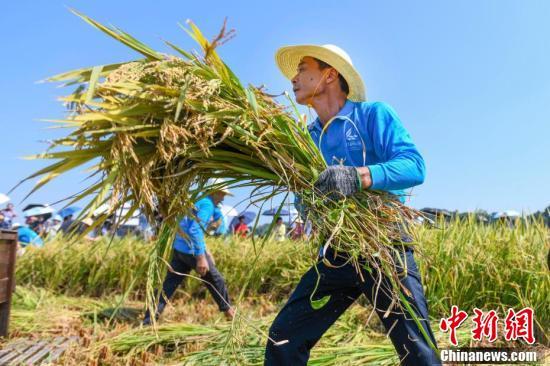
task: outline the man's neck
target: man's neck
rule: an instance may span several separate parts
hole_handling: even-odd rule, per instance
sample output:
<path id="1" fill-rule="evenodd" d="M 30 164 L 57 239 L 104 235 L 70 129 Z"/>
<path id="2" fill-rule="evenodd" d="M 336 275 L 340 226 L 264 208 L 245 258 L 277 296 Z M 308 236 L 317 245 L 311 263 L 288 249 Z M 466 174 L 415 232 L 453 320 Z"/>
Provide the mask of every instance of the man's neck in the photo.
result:
<path id="1" fill-rule="evenodd" d="M 316 97 L 312 100 L 311 105 L 316 112 L 318 116 L 322 126 L 323 126 L 332 118 L 337 115 L 340 110 L 342 109 L 346 102 L 346 95 L 342 93 L 337 95 L 328 95 L 324 94 Z"/>

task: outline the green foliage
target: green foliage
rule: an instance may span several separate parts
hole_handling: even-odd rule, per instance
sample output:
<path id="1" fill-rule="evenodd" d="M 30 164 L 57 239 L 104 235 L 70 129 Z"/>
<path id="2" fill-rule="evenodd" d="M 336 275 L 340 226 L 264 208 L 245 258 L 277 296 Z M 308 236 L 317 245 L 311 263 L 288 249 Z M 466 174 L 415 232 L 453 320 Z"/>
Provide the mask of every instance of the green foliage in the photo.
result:
<path id="1" fill-rule="evenodd" d="M 416 257 L 422 273 L 431 311 L 435 314 L 446 314 L 452 305 L 458 305 L 461 309 L 471 312 L 474 307 L 486 310 L 498 309 L 502 317 L 510 306 L 519 309 L 528 305 L 535 310 L 536 320 L 543 330 L 550 331 L 550 279 L 547 266 L 547 256 L 550 250 L 549 231 L 542 220 L 532 221 L 518 221 L 515 227 L 511 228 L 507 223 L 484 225 L 476 223 L 474 216 L 448 224 L 439 222 L 440 229 L 429 229 L 423 228 L 417 233 L 422 253 Z"/>

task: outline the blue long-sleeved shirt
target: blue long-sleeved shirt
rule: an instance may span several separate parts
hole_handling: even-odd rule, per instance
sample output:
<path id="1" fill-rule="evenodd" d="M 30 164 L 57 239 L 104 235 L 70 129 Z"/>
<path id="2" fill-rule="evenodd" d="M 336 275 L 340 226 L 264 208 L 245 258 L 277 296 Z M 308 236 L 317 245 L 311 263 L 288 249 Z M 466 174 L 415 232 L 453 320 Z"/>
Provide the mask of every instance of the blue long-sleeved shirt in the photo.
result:
<path id="1" fill-rule="evenodd" d="M 23 246 L 32 245 L 39 247 L 43 247 L 44 244 L 42 238 L 34 231 L 28 227 L 24 226 L 22 226 L 17 229 L 18 235 L 18 240 Z"/>
<path id="2" fill-rule="evenodd" d="M 182 232 L 188 237 L 184 237 L 177 233 L 173 245 L 174 249 L 183 253 L 195 255 L 195 256 L 204 254 L 206 250 L 204 238 L 204 233 L 211 218 L 214 216 L 216 207 L 210 196 L 208 196 L 196 202 L 194 212 L 196 219 L 192 217 L 184 217 L 180 222 L 179 226 Z"/>
<path id="3" fill-rule="evenodd" d="M 346 166 L 362 167 L 367 166 L 371 173 L 372 185 L 369 189 L 388 191 L 398 196 L 401 201 L 405 201 L 405 189 L 424 183 L 425 167 L 424 161 L 408 133 L 395 112 L 389 105 L 379 102 L 355 102 L 347 100 L 345 104 L 334 120 L 324 130 L 318 118 L 308 127 L 311 136 L 315 143 L 322 153 L 328 165 L 342 164 Z"/>

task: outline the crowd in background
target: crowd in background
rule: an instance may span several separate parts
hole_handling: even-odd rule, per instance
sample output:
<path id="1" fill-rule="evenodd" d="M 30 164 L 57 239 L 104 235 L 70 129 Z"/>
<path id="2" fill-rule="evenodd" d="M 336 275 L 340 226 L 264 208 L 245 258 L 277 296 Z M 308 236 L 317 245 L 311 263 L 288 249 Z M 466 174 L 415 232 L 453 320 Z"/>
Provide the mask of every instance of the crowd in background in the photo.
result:
<path id="1" fill-rule="evenodd" d="M 60 233 L 66 235 L 74 233 L 81 234 L 87 232 L 85 239 L 93 241 L 102 236 L 109 235 L 121 236 L 133 235 L 148 240 L 154 239 L 156 230 L 162 220 L 159 216 L 156 223 L 150 224 L 144 215 L 138 215 L 136 224 L 132 225 L 123 224 L 115 226 L 115 217 L 110 218 L 100 227 L 90 230 L 86 230 L 95 223 L 91 217 L 77 222 L 74 213 L 63 214 L 63 209 L 57 213 L 38 215 L 26 215 L 23 210 L 23 217 L 19 218 L 13 203 L 8 203 L 0 212 L 0 229 L 14 230 L 18 231 L 18 241 L 23 247 L 30 245 L 41 247 L 49 240 Z M 269 238 L 274 241 L 295 240 L 306 240 L 309 233 L 301 219 L 297 218 L 289 222 L 285 223 L 282 217 L 278 217 L 274 223 L 259 225 L 253 233 L 254 227 L 245 216 L 238 216 L 227 225 L 225 218 L 218 209 L 218 214 L 214 217 L 207 230 L 211 236 L 230 236 L 241 239 L 247 238 L 252 235 L 259 236 L 265 236 L 270 226 L 273 226 Z"/>
<path id="2" fill-rule="evenodd" d="M 44 242 L 54 237 L 59 233 L 66 235 L 73 233 L 83 234 L 94 222 L 92 218 L 77 221 L 74 212 L 62 210 L 58 212 L 41 215 L 26 215 L 23 210 L 23 217 L 19 218 L 13 203 L 7 203 L 4 208 L 0 210 L 0 229 L 9 229 L 18 231 L 19 241 L 23 246 L 28 245 L 43 246 Z M 286 221 L 280 216 L 270 223 L 254 226 L 253 220 L 250 216 L 244 215 L 235 216 L 228 222 L 228 218 L 222 212 L 221 207 L 218 207 L 207 230 L 209 235 L 244 239 L 253 235 L 257 237 L 265 237 L 271 226 L 270 240 L 276 241 L 293 240 L 307 240 L 311 234 L 311 223 L 305 223 L 298 217 L 290 218 Z M 149 223 L 144 214 L 139 214 L 129 223 L 116 224 L 117 220 L 114 215 L 105 221 L 101 226 L 87 233 L 86 239 L 93 241 L 102 236 L 124 236 L 131 235 L 140 237 L 147 241 L 154 239 L 156 230 L 162 220 L 159 215 L 153 224 Z M 484 210 L 481 214 L 477 211 L 472 214 L 480 223 L 490 223 L 505 220 L 512 226 L 516 222 L 512 219 L 519 219 L 521 214 L 510 211 L 488 214 Z M 460 216 L 450 211 L 426 208 L 421 210 L 427 220 L 433 223 L 437 217 L 441 217 L 448 221 Z M 550 206 L 541 213 L 538 212 L 529 216 L 537 217 L 541 216 L 550 228 Z"/>

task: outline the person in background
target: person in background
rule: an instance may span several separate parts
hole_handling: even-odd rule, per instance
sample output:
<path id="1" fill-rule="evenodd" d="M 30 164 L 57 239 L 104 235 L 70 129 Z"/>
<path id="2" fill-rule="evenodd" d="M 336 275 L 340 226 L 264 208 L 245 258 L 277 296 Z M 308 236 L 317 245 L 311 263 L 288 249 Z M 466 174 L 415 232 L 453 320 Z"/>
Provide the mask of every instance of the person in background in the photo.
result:
<path id="1" fill-rule="evenodd" d="M 14 205 L 11 203 L 9 203 L 1 212 L 3 215 L 6 222 L 8 222 L 10 226 L 12 225 L 13 221 L 17 216 L 15 212 Z"/>
<path id="2" fill-rule="evenodd" d="M 272 238 L 273 240 L 278 241 L 280 242 L 285 240 L 286 238 L 286 227 L 281 217 L 277 217 L 276 223 L 273 229 Z"/>
<path id="3" fill-rule="evenodd" d="M 164 281 L 161 293 L 157 292 L 158 302 L 155 319 L 159 317 L 166 305 L 184 279 L 184 275 L 188 274 L 194 269 L 205 282 L 207 288 L 216 302 L 220 311 L 224 313 L 228 319 L 232 319 L 234 315 L 234 310 L 230 303 L 228 291 L 223 277 L 216 267 L 211 254 L 207 251 L 204 236 L 212 219 L 216 219 L 216 208 L 224 199 L 226 195 L 231 194 L 227 188 L 221 188 L 196 202 L 193 212 L 180 221 L 179 229 L 173 244 L 173 254 L 170 266 L 175 273 L 169 270 Z M 142 325 L 150 325 L 152 321 L 150 313 L 147 309 Z M 216 181 L 212 184 L 220 183 Z"/>
<path id="4" fill-rule="evenodd" d="M 294 240 L 304 240 L 305 238 L 305 231 L 304 227 L 303 220 L 299 218 L 298 217 L 295 221 L 294 226 L 291 230 L 289 234 L 291 239 Z"/>
<path id="5" fill-rule="evenodd" d="M 65 216 L 59 230 L 60 231 L 64 234 L 69 234 L 70 232 L 73 228 L 73 224 L 74 220 L 73 219 L 73 215 L 69 215 Z"/>
<path id="6" fill-rule="evenodd" d="M 52 216 L 51 223 L 48 227 L 47 233 L 49 237 L 52 237 L 56 235 L 59 231 L 61 227 L 62 220 L 61 216 L 57 214 L 57 215 Z"/>
<path id="7" fill-rule="evenodd" d="M 76 234 L 81 235 L 82 235 L 87 231 L 86 236 L 85 234 L 84 239 L 91 241 L 97 241 L 99 238 L 96 234 L 95 230 L 88 231 L 91 226 L 95 223 L 94 222 L 92 218 L 88 217 L 80 221 L 77 225 Z"/>
<path id="8" fill-rule="evenodd" d="M 41 237 L 45 237 L 46 235 L 46 227 L 43 216 L 30 216 L 26 217 L 25 223 L 30 229 L 36 233 Z"/>
<path id="9" fill-rule="evenodd" d="M 25 217 L 25 225 L 26 225 L 32 230 L 36 232 L 39 225 L 39 221 L 37 217 L 35 216 L 29 216 Z"/>
<path id="10" fill-rule="evenodd" d="M 242 215 L 238 217 L 238 223 L 234 225 L 233 230 L 233 235 L 237 236 L 241 238 L 246 238 L 249 232 L 249 228 L 245 222 L 245 217 L 246 216 Z"/>
<path id="11" fill-rule="evenodd" d="M 17 230 L 18 236 L 18 241 L 20 245 L 24 248 L 31 245 L 38 247 L 43 247 L 44 244 L 42 238 L 33 230 L 27 226 L 22 225 L 18 223 L 16 223 L 11 227 L 15 230 Z"/>
<path id="12" fill-rule="evenodd" d="M 0 214 L 0 229 L 10 229 L 11 227 L 11 223 L 7 221 L 6 220 L 4 215 L 1 211 Z"/>
<path id="13" fill-rule="evenodd" d="M 114 219 L 115 221 L 114 215 L 111 215 L 103 224 L 100 230 L 100 234 L 103 236 L 112 236 L 113 234 L 113 225 Z"/>

